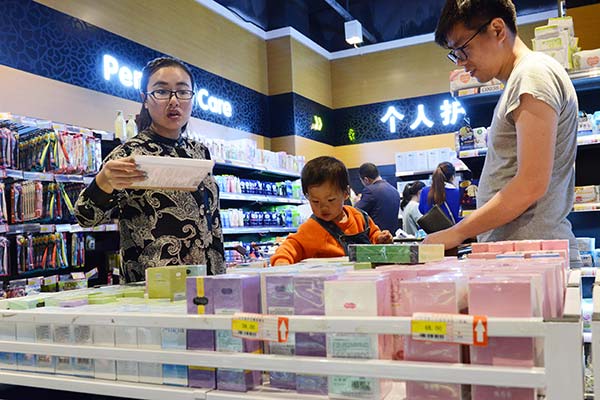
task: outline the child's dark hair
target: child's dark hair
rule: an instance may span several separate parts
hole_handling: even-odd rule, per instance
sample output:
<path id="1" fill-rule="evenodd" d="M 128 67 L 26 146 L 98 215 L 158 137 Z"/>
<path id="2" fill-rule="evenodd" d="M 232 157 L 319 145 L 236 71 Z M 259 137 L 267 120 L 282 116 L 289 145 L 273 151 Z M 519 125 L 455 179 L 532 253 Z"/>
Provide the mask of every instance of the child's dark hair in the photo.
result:
<path id="1" fill-rule="evenodd" d="M 429 205 L 442 205 L 446 200 L 445 182 L 451 183 L 456 173 L 455 169 L 452 163 L 446 161 L 439 164 L 434 172 L 432 176 L 432 183 L 430 191 L 429 191 L 427 200 Z"/>
<path id="2" fill-rule="evenodd" d="M 422 190 L 426 185 L 421 181 L 416 181 L 406 185 L 403 190 L 402 199 L 400 206 L 402 211 L 406 207 L 412 198 L 414 196 L 418 194 L 420 190 Z"/>
<path id="3" fill-rule="evenodd" d="M 301 177 L 301 181 L 303 193 L 306 195 L 310 186 L 323 184 L 325 182 L 329 182 L 337 187 L 344 192 L 348 192 L 349 188 L 349 181 L 348 172 L 345 165 L 339 160 L 333 157 L 327 156 L 322 156 L 308 161 L 302 170 Z"/>
<path id="4" fill-rule="evenodd" d="M 191 90 L 194 90 L 195 85 L 192 73 L 188 66 L 181 61 L 177 59 L 169 57 L 159 57 L 150 61 L 144 66 L 140 83 L 140 89 L 144 95 L 145 101 L 147 100 L 147 86 L 151 75 L 162 68 L 169 67 L 176 67 L 180 68 L 189 75 L 191 83 Z M 152 123 L 152 119 L 146 107 L 142 103 L 142 107 L 139 116 L 136 121 L 137 127 L 139 132 L 148 129 Z M 187 125 L 186 123 L 182 128 L 182 132 L 186 131 Z"/>
<path id="5" fill-rule="evenodd" d="M 447 48 L 447 36 L 457 24 L 463 24 L 467 29 L 476 30 L 483 24 L 495 18 L 501 18 L 512 33 L 517 34 L 515 6 L 511 0 L 447 0 L 442 10 L 435 33 L 435 42 L 441 46 Z"/>

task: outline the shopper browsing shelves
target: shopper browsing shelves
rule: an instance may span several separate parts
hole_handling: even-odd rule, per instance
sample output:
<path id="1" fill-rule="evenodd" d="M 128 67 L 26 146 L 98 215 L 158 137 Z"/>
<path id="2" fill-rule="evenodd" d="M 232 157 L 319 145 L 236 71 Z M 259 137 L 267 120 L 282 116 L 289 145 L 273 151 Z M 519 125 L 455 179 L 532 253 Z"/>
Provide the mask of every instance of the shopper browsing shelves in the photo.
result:
<path id="1" fill-rule="evenodd" d="M 417 221 L 422 215 L 419 209 L 419 200 L 422 190 L 426 184 L 420 181 L 416 181 L 406 185 L 403 191 L 402 201 L 400 205 L 403 213 L 403 231 L 411 235 L 416 235 L 419 228 Z"/>
<path id="2" fill-rule="evenodd" d="M 100 224 L 109 218 L 114 209 L 118 210 L 121 250 L 123 257 L 123 273 L 127 282 L 144 280 L 145 268 L 170 265 L 206 264 L 209 274 L 225 273 L 222 230 L 218 207 L 219 202 L 216 181 L 212 175 L 208 175 L 195 191 L 151 190 L 126 189 L 134 183 L 145 180 L 144 173 L 136 167 L 134 156 L 145 155 L 194 159 L 210 159 L 209 151 L 205 146 L 182 136 L 191 115 L 194 95 L 194 83 L 192 74 L 185 64 L 175 59 L 163 57 L 150 61 L 142 71 L 141 87 L 144 91 L 141 96 L 143 102 L 138 123 L 139 134 L 113 150 L 106 159 L 102 168 L 94 180 L 80 195 L 76 204 L 76 214 L 79 224 L 87 227 Z"/>
<path id="3" fill-rule="evenodd" d="M 433 206 L 437 205 L 446 215 L 449 219 L 455 223 L 459 220 L 460 204 L 460 196 L 459 189 L 454 185 L 454 181 L 456 173 L 455 169 L 452 163 L 446 161 L 439 164 L 436 168 L 432 175 L 432 185 L 424 188 L 421 192 L 419 203 L 419 210 L 423 215 L 430 211 Z"/>
<path id="4" fill-rule="evenodd" d="M 397 189 L 382 178 L 379 173 L 377 166 L 371 163 L 365 163 L 360 166 L 359 171 L 360 179 L 365 187 L 362 192 L 359 201 L 353 206 L 367 212 L 381 229 L 395 232 L 398 228 L 398 218 L 400 203 L 400 197 Z"/>
<path id="5" fill-rule="evenodd" d="M 347 245 L 352 244 L 385 243 L 392 243 L 392 234 L 387 230 L 382 231 L 366 213 L 353 207 L 344 205 L 344 201 L 348 198 L 350 191 L 348 173 L 344 163 L 332 157 L 322 156 L 310 161 L 304 166 L 301 176 L 302 189 L 310 204 L 313 214 L 310 219 L 300 226 L 297 233 L 289 235 L 271 258 L 271 265 L 282 265 L 296 263 L 306 258 L 325 257 L 337 257 L 347 255 Z"/>
<path id="6" fill-rule="evenodd" d="M 448 57 L 482 83 L 496 77 L 506 85 L 496 107 L 488 137 L 488 150 L 479 186 L 477 211 L 451 228 L 428 236 L 425 243 L 442 243 L 448 248 L 455 247 L 467 238 L 479 235 L 480 241 L 492 241 L 530 239 L 569 239 L 571 246 L 571 261 L 579 259 L 575 240 L 567 216 L 573 206 L 574 186 L 574 163 L 576 151 L 577 114 L 578 106 L 575 90 L 564 68 L 555 60 L 543 54 L 530 51 L 517 34 L 515 6 L 510 0 L 447 0 L 435 32 L 436 42 L 450 50 Z"/>

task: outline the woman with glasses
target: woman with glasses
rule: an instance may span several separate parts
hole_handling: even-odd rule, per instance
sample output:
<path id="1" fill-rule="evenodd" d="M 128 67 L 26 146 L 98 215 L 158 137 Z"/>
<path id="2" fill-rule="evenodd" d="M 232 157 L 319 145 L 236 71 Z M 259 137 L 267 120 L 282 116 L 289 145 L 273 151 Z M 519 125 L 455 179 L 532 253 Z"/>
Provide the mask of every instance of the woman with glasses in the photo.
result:
<path id="1" fill-rule="evenodd" d="M 142 108 L 137 121 L 139 134 L 113 150 L 106 159 L 102 168 L 94 180 L 80 195 L 76 203 L 76 216 L 80 225 L 90 227 L 104 223 L 117 209 L 122 253 L 124 263 L 122 273 L 128 282 L 145 280 L 145 268 L 170 265 L 206 264 L 209 275 L 225 273 L 222 229 L 218 207 L 219 202 L 217 185 L 213 175 L 208 175 L 194 192 L 166 190 L 149 190 L 127 189 L 131 184 L 145 179 L 144 173 L 137 168 L 133 156 L 140 155 L 205 159 L 210 159 L 209 151 L 205 146 L 182 136 L 191 115 L 194 95 L 194 82 L 192 73 L 186 65 L 173 58 L 161 57 L 149 62 L 142 71 L 141 88 Z"/>
<path id="2" fill-rule="evenodd" d="M 576 242 L 567 217 L 573 206 L 575 173 L 573 166 L 575 161 L 578 105 L 576 92 L 564 67 L 548 55 L 531 51 L 517 34 L 515 5 L 509 0 L 446 0 L 435 34 L 436 43 L 450 50 L 449 57 L 451 61 L 462 67 L 480 82 L 486 82 L 496 77 L 506 85 L 494 111 L 488 137 L 488 150 L 481 176 L 477 198 L 478 210 L 449 229 L 427 236 L 426 243 L 443 243 L 448 248 L 455 247 L 466 239 L 478 235 L 478 239 L 485 242 L 494 241 L 534 239 L 569 239 L 571 246 L 571 262 L 576 265 L 579 259 Z"/>

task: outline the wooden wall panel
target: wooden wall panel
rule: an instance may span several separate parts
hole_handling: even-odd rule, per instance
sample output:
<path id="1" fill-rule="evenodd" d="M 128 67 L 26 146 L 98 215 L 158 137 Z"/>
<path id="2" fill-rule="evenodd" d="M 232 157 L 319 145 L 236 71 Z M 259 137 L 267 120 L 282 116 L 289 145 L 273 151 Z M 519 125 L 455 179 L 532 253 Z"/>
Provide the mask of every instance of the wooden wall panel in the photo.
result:
<path id="1" fill-rule="evenodd" d="M 584 50 L 588 50 L 600 48 L 600 3 L 596 4 L 569 9 L 567 11 L 567 15 L 573 16 L 574 22 L 575 33 L 579 38 L 579 46 Z"/>
<path id="2" fill-rule="evenodd" d="M 455 136 L 453 133 L 445 134 L 417 137 L 418 138 L 402 139 L 385 141 L 335 147 L 335 156 L 345 163 L 348 168 L 358 168 L 363 162 L 371 162 L 377 165 L 382 165 L 395 164 L 395 153 L 400 152 L 431 149 L 444 147 L 455 148 Z"/>
<path id="3" fill-rule="evenodd" d="M 130 114 L 137 114 L 141 108 L 141 103 L 128 100 L 61 82 L 0 65 L 0 86 L 3 94 L 0 98 L 0 112 L 10 112 L 14 114 L 28 116 L 113 132 L 116 110 L 122 110 L 126 116 Z M 259 148 L 268 148 L 270 144 L 268 139 L 262 136 L 231 128 L 195 118 L 191 118 L 191 129 L 207 137 L 231 140 L 245 138 L 256 140 Z M 32 96 L 23 96 L 22 93 L 30 93 Z M 35 101 L 30 100 L 35 97 Z"/>
<path id="4" fill-rule="evenodd" d="M 445 58 L 447 51 L 433 43 L 426 43 L 418 45 L 336 60 L 332 60 L 332 81 L 333 105 L 335 109 L 399 99 L 416 97 L 440 93 L 449 92 L 449 72 L 456 67 Z M 527 45 L 531 47 L 531 39 L 533 35 L 533 27 L 542 23 L 520 27 L 520 34 Z"/>
<path id="5" fill-rule="evenodd" d="M 305 97 L 330 108 L 333 106 L 331 84 L 331 66 L 328 60 L 302 44 L 292 39 L 291 41 L 292 57 L 293 91 Z"/>
<path id="6" fill-rule="evenodd" d="M 40 3 L 161 52 L 175 56 L 191 64 L 255 90 L 265 95 L 268 91 L 266 45 L 265 41 L 202 6 L 193 0 L 162 1 L 158 0 L 36 0 Z"/>
<path id="7" fill-rule="evenodd" d="M 290 36 L 267 41 L 268 79 L 269 95 L 274 95 L 292 92 L 293 88 L 291 39 Z"/>

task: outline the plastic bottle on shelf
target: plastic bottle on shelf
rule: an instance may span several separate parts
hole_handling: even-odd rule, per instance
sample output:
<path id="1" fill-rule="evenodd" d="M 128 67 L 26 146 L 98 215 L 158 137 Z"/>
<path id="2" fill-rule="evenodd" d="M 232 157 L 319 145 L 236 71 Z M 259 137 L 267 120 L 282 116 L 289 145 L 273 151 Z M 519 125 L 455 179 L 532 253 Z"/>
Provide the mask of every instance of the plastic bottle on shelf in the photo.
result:
<path id="1" fill-rule="evenodd" d="M 115 125 L 115 139 L 120 139 L 123 143 L 126 139 L 126 123 L 122 111 L 117 111 L 117 115 L 114 123 Z"/>
<path id="2" fill-rule="evenodd" d="M 126 125 L 126 139 L 128 140 L 132 138 L 137 135 L 137 126 L 135 120 L 135 118 L 133 114 L 128 114 L 128 119 Z"/>

